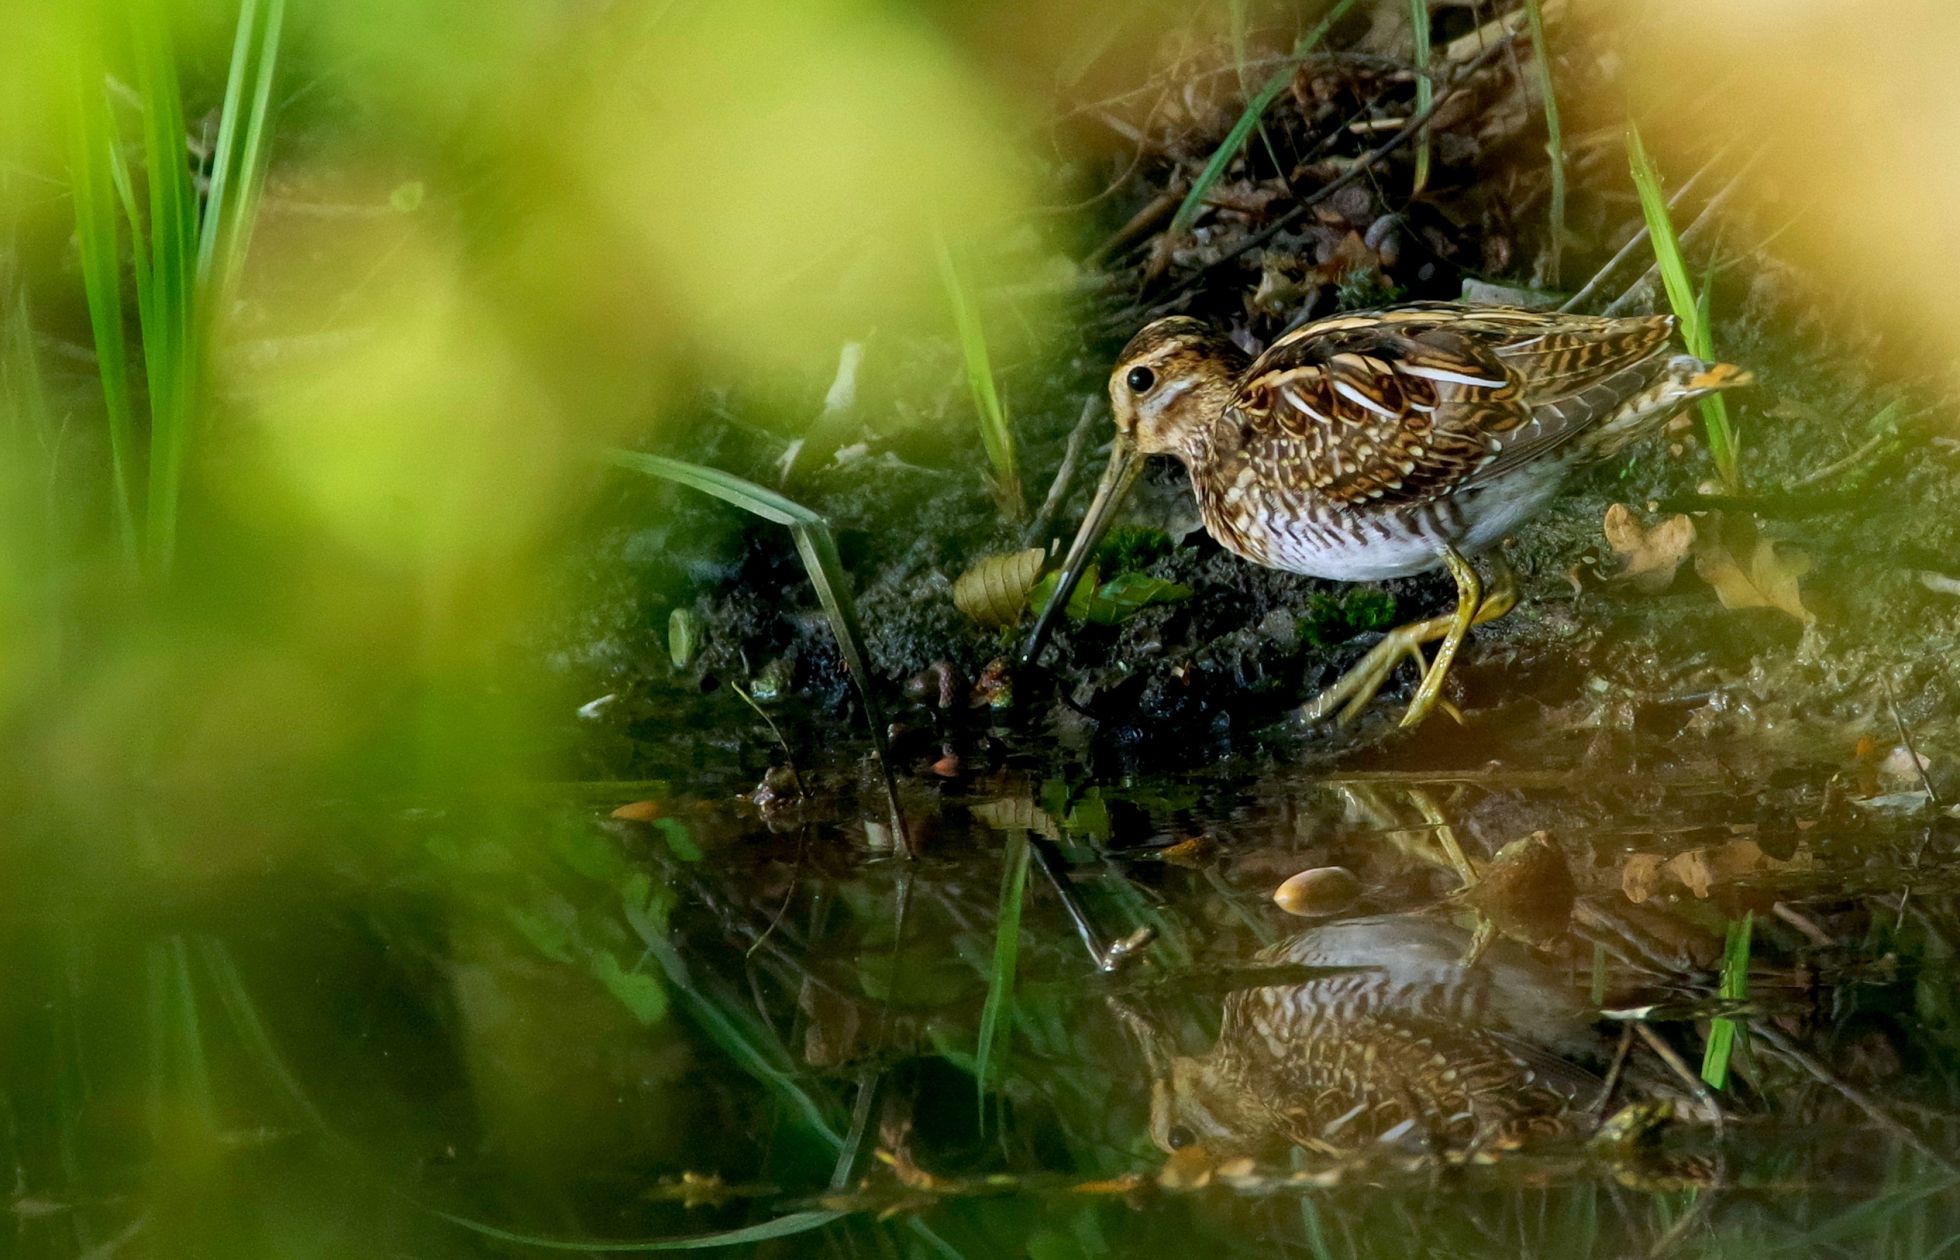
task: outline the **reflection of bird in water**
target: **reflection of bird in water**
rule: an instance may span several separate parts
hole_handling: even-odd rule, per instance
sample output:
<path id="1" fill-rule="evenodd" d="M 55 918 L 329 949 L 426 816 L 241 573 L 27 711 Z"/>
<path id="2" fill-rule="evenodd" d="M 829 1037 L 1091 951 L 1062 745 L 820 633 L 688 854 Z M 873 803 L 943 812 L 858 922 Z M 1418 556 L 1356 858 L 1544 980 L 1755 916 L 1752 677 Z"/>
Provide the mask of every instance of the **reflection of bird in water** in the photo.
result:
<path id="1" fill-rule="evenodd" d="M 1226 999 L 1219 1039 L 1210 1052 L 1161 1064 L 1152 1104 L 1152 1137 L 1162 1147 L 1193 1160 L 1273 1151 L 1288 1143 L 1322 1151 L 1347 1150 L 1375 1141 L 1399 1141 L 1451 1150 L 1512 1147 L 1527 1138 L 1582 1133 L 1591 1127 L 1586 1110 L 1600 1095 L 1601 1081 L 1579 1062 L 1600 1060 L 1603 1048 L 1583 1007 L 1557 973 L 1517 945 L 1500 941 L 1472 966 L 1460 964 L 1470 935 L 1441 919 L 1382 915 L 1323 925 L 1260 952 L 1261 963 L 1344 969 L 1305 980 L 1238 991 Z"/>

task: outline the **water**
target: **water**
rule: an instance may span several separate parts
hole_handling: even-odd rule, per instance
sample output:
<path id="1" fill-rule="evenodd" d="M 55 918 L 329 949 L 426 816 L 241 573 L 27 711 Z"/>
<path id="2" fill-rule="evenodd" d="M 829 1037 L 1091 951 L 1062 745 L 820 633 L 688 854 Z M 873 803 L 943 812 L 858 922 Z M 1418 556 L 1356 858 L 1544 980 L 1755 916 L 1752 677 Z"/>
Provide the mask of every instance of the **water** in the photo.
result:
<path id="1" fill-rule="evenodd" d="M 44 863 L 12 905 L 1 1147 L 13 1172 L 11 1240 L 18 1255 L 473 1255 L 640 1245 L 753 1227 L 735 1247 L 776 1255 L 1343 1255 L 1932 1254 L 1957 1225 L 1954 951 L 1960 920 L 1947 823 L 1843 759 L 1632 740 L 1609 760 L 1571 736 L 1439 732 L 1356 770 L 1284 752 L 1169 773 L 1102 771 L 1053 760 L 974 776 L 907 799 L 927 855 L 909 864 L 868 846 L 856 784 L 806 767 L 810 802 L 767 818 L 734 797 L 741 765 L 658 784 L 534 785 L 488 800 L 328 802 L 262 824 L 287 836 L 272 856 L 152 880 Z M 1571 871 L 1577 901 L 1542 948 L 1500 932 L 1466 968 L 1475 923 L 1450 846 L 1473 868 L 1532 831 L 1545 831 Z M 1628 1020 L 1597 1020 L 1599 1008 L 1638 1012 L 1693 1076 L 1720 1011 L 1744 1026 L 1719 1124 Z M 1269 899 L 1288 874 L 1337 863 L 1356 875 L 1360 897 L 1334 917 L 1293 918 Z M 1668 1100 L 1676 1116 L 1617 1148 L 1587 1141 L 1597 1121 L 1642 1101 Z M 1752 925 L 1746 1000 L 1716 1001 L 1725 936 L 1746 915 Z M 1455 1111 L 1423 1073 L 1497 1071 L 1481 1101 Z M 1387 977 L 1386 996 L 1355 1019 L 1337 995 Z M 1154 939 L 1109 971 L 1096 955 L 1143 929 Z M 614 821 L 612 807 L 652 799 L 657 821 Z M 1625 1036 L 1631 1048 L 1609 1099 L 1597 1090 Z M 1003 940 L 1003 908 L 1020 888 L 1019 930 Z M 1524 1056 L 1530 1080 L 1492 1066 Z M 195 843 L 159 828 L 153 846 Z"/>

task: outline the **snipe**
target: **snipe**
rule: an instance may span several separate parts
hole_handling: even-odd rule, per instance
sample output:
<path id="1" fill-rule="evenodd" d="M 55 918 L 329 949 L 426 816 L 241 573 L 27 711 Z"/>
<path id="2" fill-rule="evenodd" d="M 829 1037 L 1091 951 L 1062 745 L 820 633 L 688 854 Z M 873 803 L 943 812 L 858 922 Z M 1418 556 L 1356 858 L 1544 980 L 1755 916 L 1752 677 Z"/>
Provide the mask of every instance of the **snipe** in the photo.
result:
<path id="1" fill-rule="evenodd" d="M 1507 613 L 1516 600 L 1515 577 L 1492 550 L 1496 579 L 1488 592 L 1466 556 L 1484 552 L 1547 505 L 1573 470 L 1607 459 L 1694 399 L 1751 380 L 1742 369 L 1671 352 L 1672 317 L 1611 318 L 1426 302 L 1320 320 L 1285 334 L 1254 361 L 1222 334 L 1198 320 L 1175 316 L 1150 323 L 1124 348 L 1109 383 L 1116 429 L 1109 466 L 1063 564 L 1060 579 L 1026 646 L 1033 660 L 1147 454 L 1172 454 L 1187 466 L 1205 527 L 1224 547 L 1260 565 L 1340 581 L 1373 581 L 1447 567 L 1459 586 L 1455 612 L 1397 628 L 1303 712 L 1311 719 L 1360 713 L 1404 656 L 1414 660 L 1423 677 L 1402 724 L 1412 727 L 1431 711 L 1469 627 Z M 1424 662 L 1420 645 L 1441 639 L 1434 661 Z"/>

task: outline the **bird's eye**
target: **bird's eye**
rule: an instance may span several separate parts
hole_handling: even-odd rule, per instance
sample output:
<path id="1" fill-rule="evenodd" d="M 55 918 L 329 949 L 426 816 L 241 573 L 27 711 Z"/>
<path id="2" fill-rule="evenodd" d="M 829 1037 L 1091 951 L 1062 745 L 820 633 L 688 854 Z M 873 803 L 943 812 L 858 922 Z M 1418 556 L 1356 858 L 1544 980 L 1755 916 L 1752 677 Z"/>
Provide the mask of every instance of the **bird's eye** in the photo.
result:
<path id="1" fill-rule="evenodd" d="M 1148 392 L 1156 382 L 1156 375 L 1149 367 L 1140 367 L 1131 368 L 1126 377 L 1126 383 L 1132 392 L 1140 395 Z"/>
<path id="2" fill-rule="evenodd" d="M 1170 1127 L 1166 1134 L 1166 1142 L 1173 1151 L 1180 1150 L 1193 1144 L 1196 1140 L 1196 1136 L 1189 1127 L 1181 1125 Z"/>

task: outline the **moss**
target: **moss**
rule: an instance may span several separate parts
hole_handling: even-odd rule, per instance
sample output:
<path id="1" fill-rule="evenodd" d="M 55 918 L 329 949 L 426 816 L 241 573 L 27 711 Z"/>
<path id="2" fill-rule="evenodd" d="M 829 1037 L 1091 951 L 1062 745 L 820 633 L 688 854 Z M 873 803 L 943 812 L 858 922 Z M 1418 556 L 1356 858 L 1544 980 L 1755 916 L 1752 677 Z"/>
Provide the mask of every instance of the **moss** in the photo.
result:
<path id="1" fill-rule="evenodd" d="M 1143 525 L 1126 525 L 1113 528 L 1096 550 L 1095 560 L 1102 573 L 1111 577 L 1140 570 L 1171 551 L 1172 543 L 1165 530 Z"/>
<path id="2" fill-rule="evenodd" d="M 1373 587 L 1357 586 L 1347 588 L 1337 593 L 1316 593 L 1309 596 L 1300 614 L 1300 639 L 1313 647 L 1329 647 L 1365 632 L 1389 628 L 1396 623 L 1397 603 L 1393 595 Z"/>

